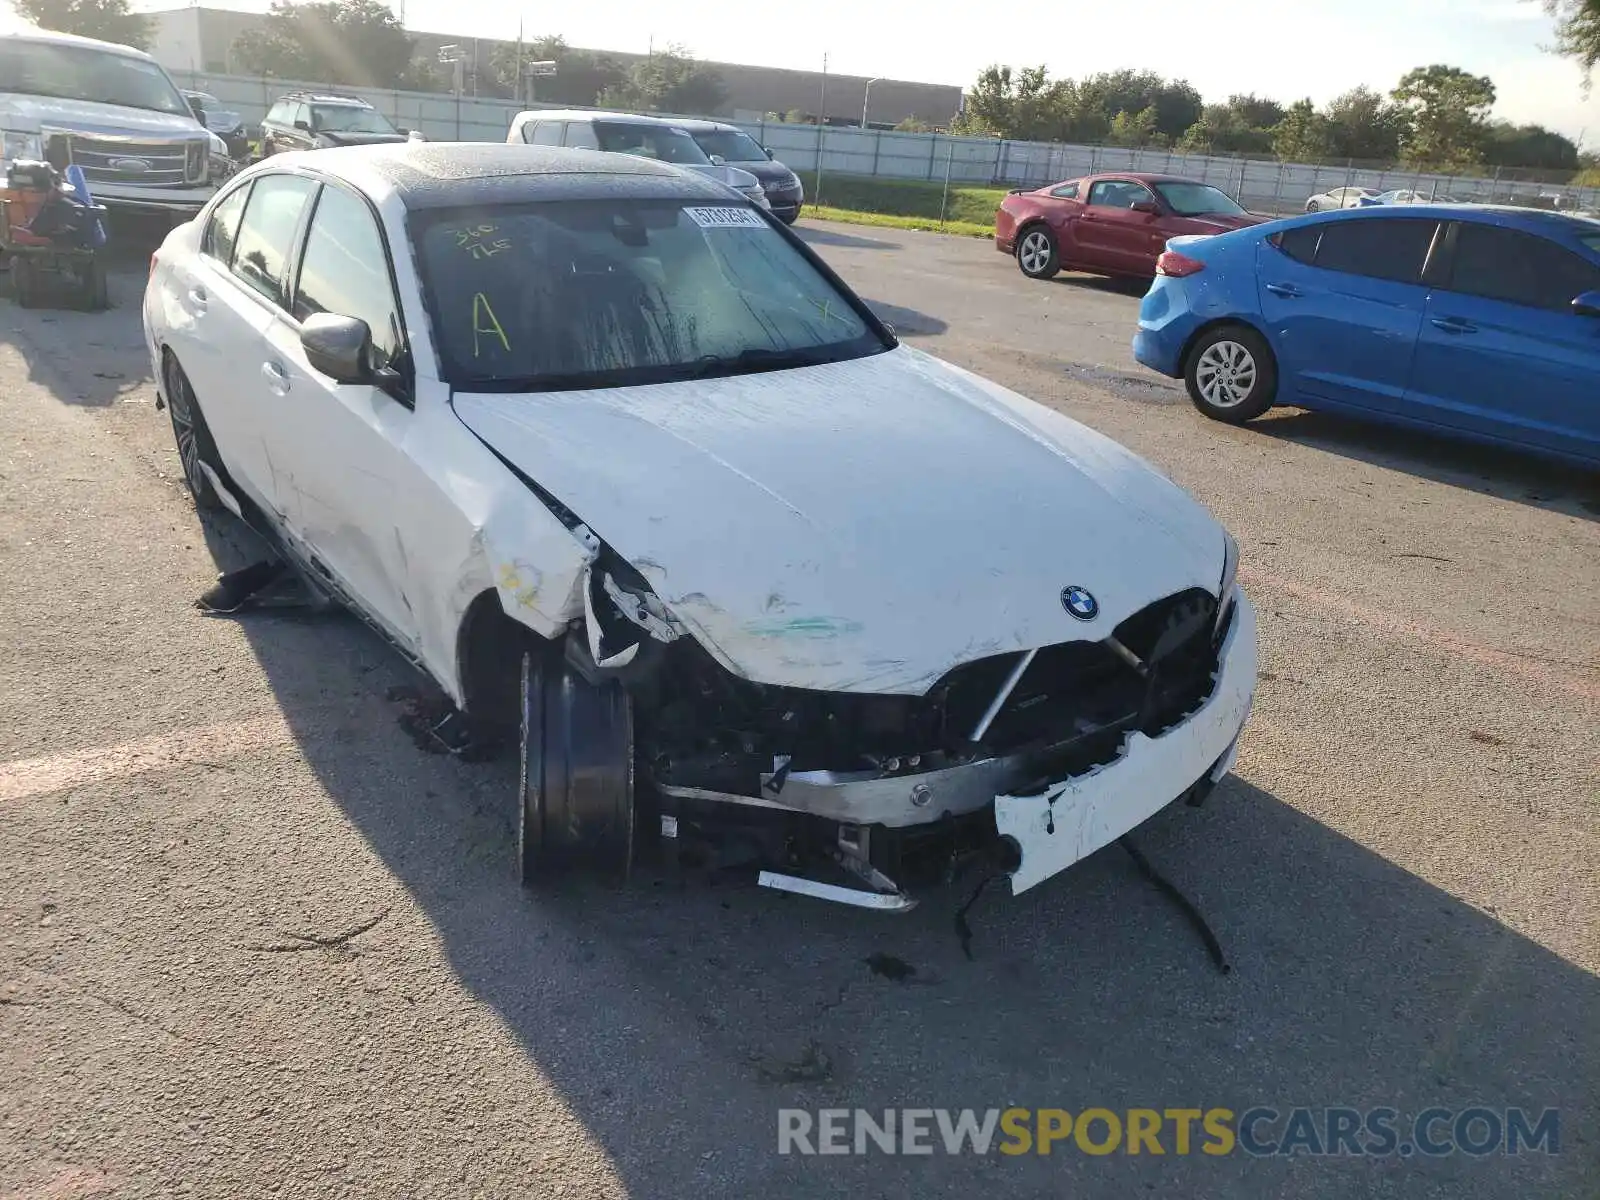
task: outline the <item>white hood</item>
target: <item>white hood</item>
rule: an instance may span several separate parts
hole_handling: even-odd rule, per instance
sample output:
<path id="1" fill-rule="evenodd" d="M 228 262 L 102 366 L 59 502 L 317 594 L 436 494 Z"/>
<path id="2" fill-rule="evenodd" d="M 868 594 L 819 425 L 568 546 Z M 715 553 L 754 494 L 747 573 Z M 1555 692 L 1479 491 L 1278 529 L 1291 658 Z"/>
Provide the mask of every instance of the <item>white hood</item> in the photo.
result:
<path id="1" fill-rule="evenodd" d="M 172 114 L 111 104 L 11 93 L 0 93 L 0 127 L 27 131 L 56 128 L 110 136 L 149 136 L 159 139 L 199 138 L 206 132 L 191 114 Z"/>
<path id="2" fill-rule="evenodd" d="M 455 395 L 456 413 L 487 443 L 566 505 L 645 576 L 668 607 L 728 669 L 758 682 L 816 689 L 921 694 L 956 664 L 1007 651 L 1108 635 L 1121 620 L 1154 600 L 1191 587 L 1218 588 L 1224 560 L 1223 531 L 1199 504 L 1133 454 L 1088 428 L 921 352 L 905 348 L 835 364 L 710 380 L 568 393 Z M 1064 610 L 1061 591 L 1076 584 L 1099 601 L 1099 616 L 1082 622 Z"/>

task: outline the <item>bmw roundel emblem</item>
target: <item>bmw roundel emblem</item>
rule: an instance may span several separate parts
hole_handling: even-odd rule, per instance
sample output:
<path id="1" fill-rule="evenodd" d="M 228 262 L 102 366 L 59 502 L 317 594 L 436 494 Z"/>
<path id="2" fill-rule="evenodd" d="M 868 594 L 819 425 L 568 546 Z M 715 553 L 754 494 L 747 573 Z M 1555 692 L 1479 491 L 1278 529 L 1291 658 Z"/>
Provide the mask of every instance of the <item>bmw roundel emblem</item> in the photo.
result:
<path id="1" fill-rule="evenodd" d="M 1097 616 L 1099 609 L 1098 602 L 1092 594 L 1081 586 L 1073 585 L 1063 589 L 1060 597 L 1063 608 L 1074 618 L 1084 621 L 1092 620 Z"/>

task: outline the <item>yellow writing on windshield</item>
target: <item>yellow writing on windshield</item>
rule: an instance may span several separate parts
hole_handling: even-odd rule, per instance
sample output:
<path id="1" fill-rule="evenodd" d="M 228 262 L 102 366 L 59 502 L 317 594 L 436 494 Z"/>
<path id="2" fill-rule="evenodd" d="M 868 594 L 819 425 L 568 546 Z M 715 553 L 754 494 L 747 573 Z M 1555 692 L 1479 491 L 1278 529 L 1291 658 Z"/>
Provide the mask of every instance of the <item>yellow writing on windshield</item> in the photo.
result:
<path id="1" fill-rule="evenodd" d="M 496 236 L 500 228 L 494 224 L 479 224 L 454 231 L 456 246 L 475 259 L 479 260 L 493 256 L 512 247 L 511 240 Z"/>
<path id="2" fill-rule="evenodd" d="M 474 294 L 472 311 L 474 342 L 474 358 L 479 356 L 482 336 L 489 335 L 497 338 L 505 351 L 509 352 L 510 348 L 508 339 L 488 299 L 482 292 Z"/>

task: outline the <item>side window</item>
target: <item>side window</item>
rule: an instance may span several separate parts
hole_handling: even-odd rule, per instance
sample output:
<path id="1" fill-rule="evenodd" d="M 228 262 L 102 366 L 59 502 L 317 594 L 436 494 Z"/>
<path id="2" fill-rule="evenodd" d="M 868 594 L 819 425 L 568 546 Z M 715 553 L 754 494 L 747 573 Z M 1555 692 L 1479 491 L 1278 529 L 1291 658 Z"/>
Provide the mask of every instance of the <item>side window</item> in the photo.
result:
<path id="1" fill-rule="evenodd" d="M 1050 195 L 1057 198 L 1070 199 L 1078 199 L 1079 183 L 1075 181 L 1068 184 L 1062 185 L 1051 190 Z"/>
<path id="2" fill-rule="evenodd" d="M 292 175 L 268 175 L 256 179 L 238 231 L 232 272 L 247 285 L 276 304 L 283 305 L 287 261 L 303 210 L 316 186 L 314 182 L 304 177 Z"/>
<path id="3" fill-rule="evenodd" d="M 559 146 L 561 142 L 563 123 L 551 121 L 533 123 L 525 132 L 525 139 L 533 144 Z"/>
<path id="4" fill-rule="evenodd" d="M 1437 229 L 1437 222 L 1426 219 L 1385 218 L 1338 221 L 1324 224 L 1314 263 L 1319 268 L 1397 282 L 1418 283 Z"/>
<path id="5" fill-rule="evenodd" d="M 374 365 L 385 365 L 397 357 L 401 349 L 400 325 L 383 239 L 372 212 L 362 200 L 338 187 L 326 184 L 319 195 L 306 240 L 292 312 L 301 321 L 317 313 L 331 313 L 365 320 L 372 333 Z"/>
<path id="6" fill-rule="evenodd" d="M 586 122 L 572 122 L 567 124 L 563 144 L 568 147 L 592 149 L 599 149 L 599 142 L 592 125 Z"/>
<path id="7" fill-rule="evenodd" d="M 1108 181 L 1102 180 L 1091 185 L 1088 202 L 1090 205 L 1124 209 L 1129 209 L 1136 203 L 1143 201 L 1153 201 L 1153 196 L 1143 185 L 1130 181 Z"/>
<path id="8" fill-rule="evenodd" d="M 1572 300 L 1582 292 L 1600 290 L 1600 267 L 1595 267 L 1576 254 L 1547 239 L 1520 231 L 1466 222 L 1459 225 L 1449 290 L 1535 308 L 1568 311 Z"/>
<path id="9" fill-rule="evenodd" d="M 247 182 L 230 193 L 217 203 L 212 210 L 202 241 L 202 252 L 226 266 L 231 264 L 240 221 L 251 187 Z"/>
<path id="10" fill-rule="evenodd" d="M 1285 230 L 1271 239 L 1278 249 L 1291 258 L 1308 265 L 1314 263 L 1319 242 L 1326 225 L 1319 223 Z"/>
<path id="11" fill-rule="evenodd" d="M 288 105 L 283 101 L 278 101 L 272 105 L 264 119 L 265 123 L 281 124 L 285 122 Z"/>

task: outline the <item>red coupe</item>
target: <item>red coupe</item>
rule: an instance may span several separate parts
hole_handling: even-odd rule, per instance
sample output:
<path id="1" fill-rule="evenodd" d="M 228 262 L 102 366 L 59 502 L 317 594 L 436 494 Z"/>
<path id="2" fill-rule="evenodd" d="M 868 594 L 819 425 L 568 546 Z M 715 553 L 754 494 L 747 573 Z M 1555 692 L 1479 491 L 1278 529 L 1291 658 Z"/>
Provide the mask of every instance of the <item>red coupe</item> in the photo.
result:
<path id="1" fill-rule="evenodd" d="M 1169 176 L 1138 173 L 1100 174 L 1007 195 L 996 214 L 995 245 L 1001 253 L 1014 254 L 1022 272 L 1032 278 L 1049 279 L 1063 269 L 1115 276 L 1154 277 L 1157 259 L 1169 238 L 1185 234 L 1215 234 L 1265 222 L 1269 219 L 1248 213 L 1221 190 L 1208 184 Z"/>

